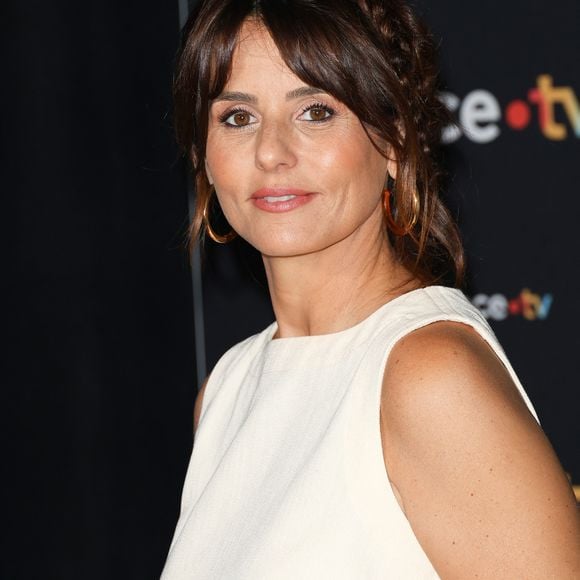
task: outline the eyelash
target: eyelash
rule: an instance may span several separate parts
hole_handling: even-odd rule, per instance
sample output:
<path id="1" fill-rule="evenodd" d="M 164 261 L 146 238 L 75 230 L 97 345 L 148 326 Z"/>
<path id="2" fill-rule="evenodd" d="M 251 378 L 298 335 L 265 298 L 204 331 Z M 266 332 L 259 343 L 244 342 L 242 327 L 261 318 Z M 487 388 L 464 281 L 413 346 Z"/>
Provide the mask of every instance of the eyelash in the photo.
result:
<path id="1" fill-rule="evenodd" d="M 226 123 L 227 119 L 233 115 L 240 113 L 244 113 L 250 115 L 249 111 L 246 110 L 241 107 L 236 107 L 225 112 L 219 116 L 219 121 L 220 123 L 232 128 L 242 128 L 242 126 L 233 125 Z"/>
<path id="2" fill-rule="evenodd" d="M 334 115 L 335 111 L 333 108 L 320 102 L 318 102 L 307 106 L 302 109 L 301 114 L 302 115 L 307 112 L 313 109 L 320 109 L 328 113 L 329 116 L 317 121 L 312 121 L 310 122 L 320 123 L 324 122 L 330 119 Z"/>
<path id="3" fill-rule="evenodd" d="M 300 116 L 313 109 L 321 109 L 329 115 L 323 119 L 308 121 L 311 123 L 323 123 L 328 120 L 334 115 L 335 111 L 333 108 L 323 103 L 317 102 L 301 108 Z M 219 122 L 229 128 L 236 129 L 242 129 L 248 127 L 243 125 L 239 126 L 227 123 L 226 124 L 227 119 L 238 113 L 244 113 L 250 115 L 252 113 L 241 107 L 234 107 L 236 108 L 230 109 L 219 116 Z"/>

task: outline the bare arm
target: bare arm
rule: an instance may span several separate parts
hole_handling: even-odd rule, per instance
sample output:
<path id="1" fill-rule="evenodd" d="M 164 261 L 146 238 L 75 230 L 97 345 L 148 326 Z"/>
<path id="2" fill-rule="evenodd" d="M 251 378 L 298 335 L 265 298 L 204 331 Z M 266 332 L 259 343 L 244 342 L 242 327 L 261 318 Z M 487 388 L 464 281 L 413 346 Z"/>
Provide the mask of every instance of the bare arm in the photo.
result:
<path id="1" fill-rule="evenodd" d="M 572 490 L 549 442 L 522 400 L 506 369 L 483 339 L 473 329 L 461 324 L 443 322 L 430 325 L 408 335 L 396 345 L 391 353 L 385 374 L 381 404 L 381 426 L 384 456 L 388 474 L 415 534 L 440 576 L 445 579 L 575 579 L 580 578 L 580 522 Z"/>

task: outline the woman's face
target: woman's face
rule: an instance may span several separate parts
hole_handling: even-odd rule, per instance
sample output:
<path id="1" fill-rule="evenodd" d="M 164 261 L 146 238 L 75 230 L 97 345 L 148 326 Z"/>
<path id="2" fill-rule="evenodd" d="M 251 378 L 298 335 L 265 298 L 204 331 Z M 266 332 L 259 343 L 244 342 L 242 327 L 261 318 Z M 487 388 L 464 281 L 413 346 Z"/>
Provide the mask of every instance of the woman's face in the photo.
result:
<path id="1" fill-rule="evenodd" d="M 231 76 L 221 95 L 214 100 L 210 108 L 206 164 L 208 178 L 215 186 L 219 201 L 226 218 L 237 233 L 266 256 L 293 256 L 317 252 L 348 239 L 365 237 L 375 239 L 382 225 L 382 192 L 388 168 L 393 175 L 395 168 L 375 149 L 356 116 L 340 102 L 326 93 L 306 85 L 287 68 L 268 33 L 257 23 L 245 23 L 233 59 Z"/>

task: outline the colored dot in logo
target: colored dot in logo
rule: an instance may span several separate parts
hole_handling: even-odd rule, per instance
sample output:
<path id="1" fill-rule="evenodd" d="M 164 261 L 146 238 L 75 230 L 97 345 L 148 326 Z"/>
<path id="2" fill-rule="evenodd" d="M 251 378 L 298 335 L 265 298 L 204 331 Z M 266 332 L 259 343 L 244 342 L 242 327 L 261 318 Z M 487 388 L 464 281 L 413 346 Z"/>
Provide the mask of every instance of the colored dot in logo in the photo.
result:
<path id="1" fill-rule="evenodd" d="M 506 124 L 515 130 L 522 130 L 529 125 L 531 118 L 531 113 L 529 105 L 525 102 L 521 100 L 514 100 L 507 105 L 505 115 Z"/>

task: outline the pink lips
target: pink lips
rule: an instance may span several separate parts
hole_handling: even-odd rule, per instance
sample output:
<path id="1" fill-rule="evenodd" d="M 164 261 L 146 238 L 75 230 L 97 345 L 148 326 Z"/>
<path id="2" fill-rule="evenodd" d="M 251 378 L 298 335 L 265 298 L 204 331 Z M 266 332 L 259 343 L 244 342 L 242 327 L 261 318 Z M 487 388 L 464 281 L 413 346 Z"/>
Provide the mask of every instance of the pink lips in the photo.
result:
<path id="1" fill-rule="evenodd" d="M 251 199 L 255 206 L 264 211 L 275 213 L 290 211 L 306 204 L 314 198 L 314 192 L 291 188 L 261 188 L 252 194 Z"/>

